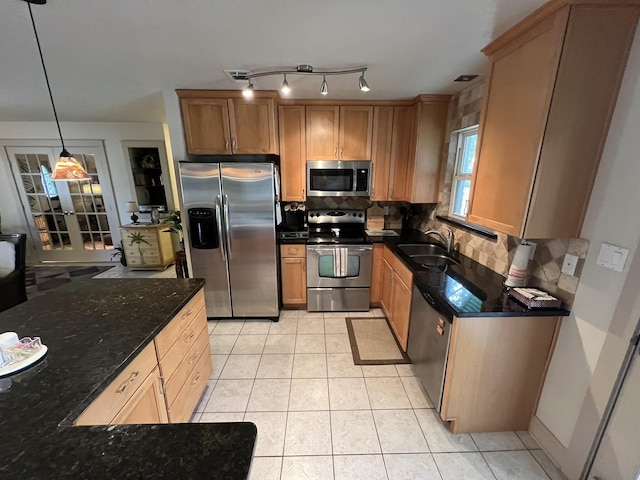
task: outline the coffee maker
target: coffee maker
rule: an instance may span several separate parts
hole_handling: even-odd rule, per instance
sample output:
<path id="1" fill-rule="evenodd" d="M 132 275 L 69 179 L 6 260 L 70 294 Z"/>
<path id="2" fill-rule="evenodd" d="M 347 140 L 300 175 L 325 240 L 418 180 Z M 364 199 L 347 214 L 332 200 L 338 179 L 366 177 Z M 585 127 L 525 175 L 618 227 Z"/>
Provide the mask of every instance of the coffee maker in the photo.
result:
<path id="1" fill-rule="evenodd" d="M 306 208 L 303 203 L 293 202 L 283 205 L 283 222 L 281 227 L 280 238 L 305 238 L 308 234 Z"/>

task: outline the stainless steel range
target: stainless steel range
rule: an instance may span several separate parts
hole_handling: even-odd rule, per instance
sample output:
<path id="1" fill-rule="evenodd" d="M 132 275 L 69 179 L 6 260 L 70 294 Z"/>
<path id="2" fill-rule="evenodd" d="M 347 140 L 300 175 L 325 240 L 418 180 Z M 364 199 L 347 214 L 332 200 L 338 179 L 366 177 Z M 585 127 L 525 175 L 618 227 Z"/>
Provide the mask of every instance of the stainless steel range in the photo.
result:
<path id="1" fill-rule="evenodd" d="M 307 241 L 307 311 L 369 311 L 373 247 L 367 240 L 364 232 L 365 214 L 363 210 L 316 210 L 308 212 L 309 237 Z"/>

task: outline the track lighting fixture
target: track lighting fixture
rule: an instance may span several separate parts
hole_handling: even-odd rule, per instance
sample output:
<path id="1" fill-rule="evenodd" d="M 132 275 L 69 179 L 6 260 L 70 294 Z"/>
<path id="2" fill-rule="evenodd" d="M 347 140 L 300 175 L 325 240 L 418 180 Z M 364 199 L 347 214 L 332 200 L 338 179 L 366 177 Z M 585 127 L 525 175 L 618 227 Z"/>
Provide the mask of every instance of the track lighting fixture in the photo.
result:
<path id="1" fill-rule="evenodd" d="M 333 75 L 345 75 L 359 73 L 360 75 L 358 83 L 359 89 L 363 92 L 368 92 L 370 89 L 364 77 L 367 67 L 363 66 L 347 69 L 320 69 L 315 71 L 312 65 L 302 64 L 295 67 L 289 67 L 257 71 L 253 72 L 246 70 L 225 70 L 225 72 L 232 80 L 242 82 L 248 82 L 248 85 L 244 88 L 243 93 L 247 98 L 252 98 L 254 87 L 252 81 L 253 78 L 277 75 L 283 75 L 284 77 L 280 90 L 282 94 L 286 95 L 290 93 L 291 89 L 287 80 L 287 75 L 323 75 L 323 80 L 321 86 L 320 92 L 323 96 L 328 94 L 328 84 L 326 80 L 326 76 Z"/>
<path id="2" fill-rule="evenodd" d="M 243 96 L 246 98 L 252 98 L 254 94 L 254 86 L 250 79 L 249 82 L 247 86 L 243 91 Z"/>
<path id="3" fill-rule="evenodd" d="M 62 151 L 54 167 L 51 177 L 52 180 L 85 180 L 90 178 L 86 171 L 80 163 L 72 157 L 65 147 L 58 118 L 46 69 L 34 19 L 32 14 L 31 3 L 41 5 L 46 4 L 46 0 L 24 0 L 27 4 L 37 46 L 51 103 L 62 147 Z"/>
<path id="4" fill-rule="evenodd" d="M 323 74 L 323 81 L 321 85 L 320 93 L 323 95 L 328 95 L 328 84 L 327 84 L 325 76 Z"/>
<path id="5" fill-rule="evenodd" d="M 359 88 L 362 92 L 366 92 L 370 91 L 370 89 L 364 77 L 364 70 L 359 78 Z"/>
<path id="6" fill-rule="evenodd" d="M 286 74 L 284 74 L 284 79 L 280 90 L 282 94 L 287 95 L 289 94 L 291 90 L 288 83 L 286 76 Z"/>

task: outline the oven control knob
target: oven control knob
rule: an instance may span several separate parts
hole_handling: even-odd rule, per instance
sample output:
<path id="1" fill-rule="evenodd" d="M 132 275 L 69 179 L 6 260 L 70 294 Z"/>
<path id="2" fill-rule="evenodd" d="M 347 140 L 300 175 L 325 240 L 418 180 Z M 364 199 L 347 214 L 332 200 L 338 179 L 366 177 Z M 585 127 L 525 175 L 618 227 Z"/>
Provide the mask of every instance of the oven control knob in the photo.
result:
<path id="1" fill-rule="evenodd" d="M 363 215 L 361 212 L 359 215 L 358 213 L 358 217 L 363 217 Z"/>

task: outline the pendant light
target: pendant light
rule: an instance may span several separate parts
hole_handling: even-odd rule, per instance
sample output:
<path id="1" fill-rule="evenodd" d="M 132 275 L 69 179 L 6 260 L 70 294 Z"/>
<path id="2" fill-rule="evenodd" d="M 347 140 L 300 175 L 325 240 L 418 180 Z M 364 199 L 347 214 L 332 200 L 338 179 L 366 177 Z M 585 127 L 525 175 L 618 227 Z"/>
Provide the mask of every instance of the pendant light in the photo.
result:
<path id="1" fill-rule="evenodd" d="M 291 90 L 286 77 L 286 74 L 284 74 L 284 79 L 280 90 L 282 94 L 287 95 L 289 94 Z"/>
<path id="2" fill-rule="evenodd" d="M 80 163 L 72 157 L 65 147 L 57 114 L 44 61 L 43 56 L 31 7 L 31 3 L 41 5 L 46 4 L 46 0 L 24 0 L 28 5 L 29 13 L 35 37 L 49 95 L 62 147 L 62 151 L 59 158 L 56 163 L 51 176 L 51 180 L 90 180 L 90 177 Z"/>
<path id="3" fill-rule="evenodd" d="M 370 89 L 364 77 L 364 70 L 359 78 L 359 89 L 364 92 L 366 92 L 370 91 Z"/>
<path id="4" fill-rule="evenodd" d="M 323 95 L 328 95 L 328 85 L 326 81 L 326 78 L 323 74 L 323 81 L 321 85 L 320 93 Z"/>
<path id="5" fill-rule="evenodd" d="M 252 98 L 254 94 L 254 86 L 251 80 L 249 80 L 249 82 L 247 86 L 242 92 L 243 96 L 248 99 Z"/>

